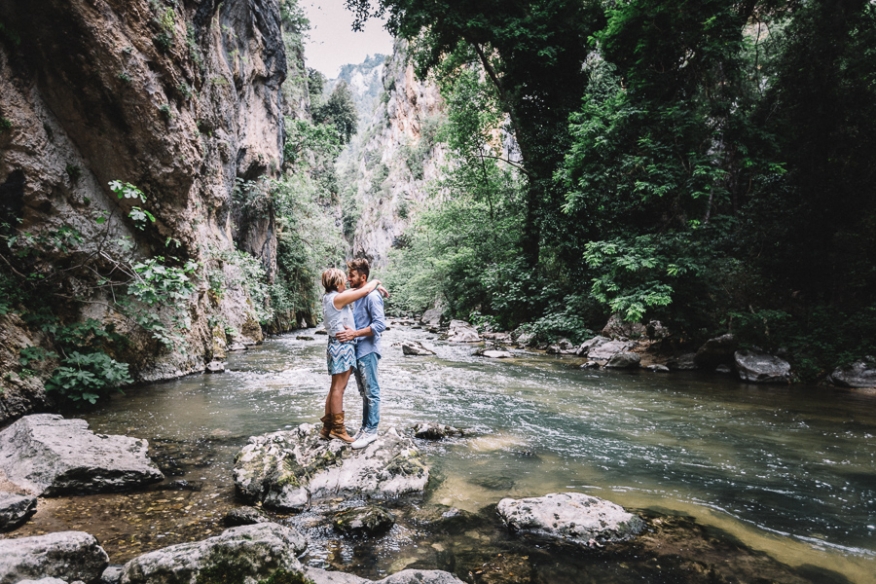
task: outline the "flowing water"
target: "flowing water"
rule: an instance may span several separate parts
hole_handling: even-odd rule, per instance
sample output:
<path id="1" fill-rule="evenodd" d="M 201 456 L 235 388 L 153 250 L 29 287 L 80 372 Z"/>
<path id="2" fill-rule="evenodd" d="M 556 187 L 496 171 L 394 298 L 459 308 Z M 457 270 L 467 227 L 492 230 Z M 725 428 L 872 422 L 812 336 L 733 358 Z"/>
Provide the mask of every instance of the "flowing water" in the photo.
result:
<path id="1" fill-rule="evenodd" d="M 474 357 L 472 346 L 447 344 L 424 331 L 395 326 L 385 333 L 380 375 L 383 396 L 382 427 L 406 427 L 418 422 L 437 422 L 468 430 L 468 437 L 421 447 L 439 481 L 425 501 L 475 513 L 505 497 L 539 496 L 556 491 L 581 491 L 656 516 L 689 517 L 726 541 L 741 542 L 759 556 L 822 575 L 810 581 L 876 583 L 876 395 L 817 387 L 754 386 L 716 375 L 581 370 L 577 358 L 556 358 L 519 350 L 509 361 Z M 230 354 L 226 374 L 192 376 L 136 389 L 99 410 L 85 415 L 94 431 L 146 437 L 173 490 L 73 498 L 45 503 L 28 528 L 33 533 L 61 528 L 82 528 L 97 533 L 115 563 L 170 543 L 203 537 L 221 530 L 220 517 L 236 503 L 230 475 L 234 455 L 250 436 L 318 420 L 328 384 L 324 361 L 324 337 L 299 341 L 310 330 L 273 338 L 245 352 Z M 375 577 L 410 565 L 433 553 L 440 559 L 447 542 L 420 541 L 396 532 L 396 544 L 365 560 L 336 542 L 328 543 L 310 556 L 311 564 L 358 567 L 363 576 Z M 410 337 L 436 349 L 435 357 L 404 357 L 397 343 Z M 353 382 L 346 396 L 348 426 L 354 429 L 361 405 Z M 642 581 L 638 576 L 616 581 Z"/>

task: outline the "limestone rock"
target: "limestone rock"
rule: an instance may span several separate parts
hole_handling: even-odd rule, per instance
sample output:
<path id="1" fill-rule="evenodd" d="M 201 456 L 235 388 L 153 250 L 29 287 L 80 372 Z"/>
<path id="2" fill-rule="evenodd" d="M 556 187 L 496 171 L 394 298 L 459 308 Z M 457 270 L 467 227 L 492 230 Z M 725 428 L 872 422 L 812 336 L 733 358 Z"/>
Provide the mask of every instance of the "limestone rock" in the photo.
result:
<path id="1" fill-rule="evenodd" d="M 436 326 L 440 325 L 441 315 L 442 317 L 442 311 L 436 308 L 432 308 L 425 311 L 420 319 L 420 323 L 424 325 Z"/>
<path id="2" fill-rule="evenodd" d="M 708 340 L 699 348 L 694 359 L 697 367 L 705 369 L 710 369 L 714 370 L 718 365 L 731 365 L 734 360 L 734 354 L 739 346 L 733 334 L 728 333 Z"/>
<path id="3" fill-rule="evenodd" d="M 602 335 L 614 338 L 620 338 L 624 339 L 631 338 L 639 338 L 646 335 L 646 326 L 639 323 L 629 322 L 624 321 L 619 314 L 614 314 L 609 319 L 604 328 L 600 331 Z"/>
<path id="4" fill-rule="evenodd" d="M 37 498 L 30 496 L 26 496 L 5 492 L 0 492 L 0 531 L 8 531 L 16 528 L 25 523 L 37 511 Z"/>
<path id="5" fill-rule="evenodd" d="M 635 342 L 620 340 L 606 340 L 608 341 L 595 343 L 586 353 L 582 352 L 582 356 L 585 356 L 592 360 L 603 361 L 608 361 L 615 355 L 619 353 L 625 353 L 635 346 Z"/>
<path id="6" fill-rule="evenodd" d="M 230 528 L 219 535 L 202 541 L 179 544 L 147 553 L 131 560 L 124 565 L 120 584 L 186 583 L 194 582 L 199 578 L 205 582 L 216 581 L 231 567 L 242 578 L 265 579 L 278 569 L 301 573 L 303 569 L 296 557 L 308 547 L 305 538 L 294 529 L 274 523 L 261 523 Z"/>
<path id="7" fill-rule="evenodd" d="M 226 353 L 228 342 L 224 327 L 217 324 L 213 328 L 211 332 L 212 338 L 212 353 L 211 357 L 213 361 L 223 361 L 226 357 Z"/>
<path id="8" fill-rule="evenodd" d="M 308 566 L 305 569 L 305 575 L 316 584 L 371 584 L 371 581 L 353 574 L 337 571 L 331 571 Z"/>
<path id="9" fill-rule="evenodd" d="M 268 523 L 270 521 L 265 512 L 258 508 L 245 506 L 236 508 L 229 511 L 223 518 L 223 522 L 226 527 L 231 527 L 243 525 L 251 525 L 261 523 Z"/>
<path id="10" fill-rule="evenodd" d="M 421 439 L 434 440 L 439 440 L 451 437 L 464 435 L 463 431 L 451 426 L 437 423 L 420 423 L 415 425 L 412 429 L 414 437 Z"/>
<path id="11" fill-rule="evenodd" d="M 349 536 L 365 535 L 370 536 L 376 536 L 384 534 L 395 524 L 395 516 L 384 508 L 376 505 L 366 505 L 368 506 L 348 508 L 335 514 L 332 521 L 335 530 Z"/>
<path id="12" fill-rule="evenodd" d="M 80 419 L 64 419 L 61 415 L 37 414 L 22 418 L 0 433 L 0 467 L 9 481 L 39 496 L 51 496 L 74 492 L 94 493 L 130 489 L 161 481 L 164 477 L 147 455 L 148 441 L 124 436 L 97 435 L 88 430 L 88 422 Z"/>
<path id="13" fill-rule="evenodd" d="M 39 580 L 45 578 L 62 578 L 66 581 L 80 580 L 90 582 L 98 579 L 108 564 L 108 556 L 92 535 L 76 531 L 65 531 L 39 536 L 0 540 L 0 584 L 14 584 L 26 579 Z"/>
<path id="14" fill-rule="evenodd" d="M 554 354 L 567 355 L 576 354 L 578 348 L 574 345 L 566 338 L 562 338 L 555 343 L 548 346 L 547 351 L 548 354 Z"/>
<path id="15" fill-rule="evenodd" d="M 297 337 L 296 335 L 296 340 L 309 341 L 314 341 L 315 337 L 307 335 L 298 335 Z"/>
<path id="16" fill-rule="evenodd" d="M 236 457 L 233 475 L 238 491 L 250 501 L 260 501 L 267 507 L 279 509 L 300 509 L 310 502 L 339 496 L 360 498 L 389 499 L 404 495 L 421 495 L 429 478 L 429 470 L 421 460 L 412 440 L 401 436 L 392 427 L 364 449 L 354 451 L 338 440 L 324 441 L 319 438 L 317 428 L 309 424 L 302 424 L 299 428 L 252 437 Z"/>
<path id="17" fill-rule="evenodd" d="M 640 518 L 627 512 L 621 507 L 609 501 L 578 493 L 558 493 L 536 498 L 516 499 L 505 498 L 500 501 L 497 508 L 500 516 L 511 531 L 584 546 L 590 545 L 591 540 L 603 544 L 630 540 L 644 531 L 646 525 Z"/>
<path id="18" fill-rule="evenodd" d="M 490 332 L 480 335 L 485 339 L 491 341 L 496 344 L 501 344 L 503 345 L 512 344 L 511 334 L 506 332 Z"/>
<path id="19" fill-rule="evenodd" d="M 667 366 L 672 370 L 694 370 L 698 368 L 695 362 L 695 353 L 686 353 L 677 356 L 671 359 L 667 362 Z"/>
<path id="20" fill-rule="evenodd" d="M 614 354 L 605 365 L 606 368 L 614 368 L 621 369 L 638 368 L 640 364 L 640 355 L 633 352 L 620 352 Z"/>
<path id="21" fill-rule="evenodd" d="M 524 332 L 517 335 L 516 342 L 517 346 L 522 347 L 528 347 L 534 344 L 536 337 L 535 333 L 528 332 Z"/>
<path id="22" fill-rule="evenodd" d="M 790 383 L 790 364 L 779 357 L 752 351 L 737 351 L 735 355 L 735 364 L 740 380 L 758 383 Z"/>
<path id="23" fill-rule="evenodd" d="M 229 344 L 226 351 L 231 352 L 244 351 L 248 349 L 248 347 L 242 343 L 238 342 L 234 342 Z"/>
<path id="24" fill-rule="evenodd" d="M 205 368 L 205 373 L 221 373 L 225 372 L 225 368 L 226 364 L 221 361 L 216 361 L 214 360 L 207 364 Z"/>
<path id="25" fill-rule="evenodd" d="M 869 388 L 876 387 L 876 365 L 870 364 L 864 361 L 858 361 L 844 368 L 837 368 L 828 377 L 829 381 L 836 385 L 844 387 L 861 388 Z"/>
<path id="26" fill-rule="evenodd" d="M 486 350 L 481 353 L 482 356 L 493 359 L 501 359 L 512 358 L 513 356 L 510 352 L 506 351 L 496 350 Z"/>
<path id="27" fill-rule="evenodd" d="M 594 348 L 602 344 L 610 342 L 611 340 L 610 338 L 603 336 L 596 336 L 590 339 L 589 339 L 580 345 L 576 352 L 577 355 L 582 356 L 587 356 L 589 351 Z"/>
<path id="28" fill-rule="evenodd" d="M 402 351 L 404 355 L 413 356 L 422 356 L 435 355 L 435 352 L 427 348 L 421 342 L 408 340 L 402 343 Z"/>
<path id="29" fill-rule="evenodd" d="M 61 579 L 50 577 L 35 580 L 29 579 L 19 581 L 17 584 L 66 584 L 68 583 Z"/>
<path id="30" fill-rule="evenodd" d="M 103 572 L 100 578 L 99 584 L 119 584 L 123 573 L 123 566 L 119 565 L 109 565 Z"/>
<path id="31" fill-rule="evenodd" d="M 596 361 L 588 360 L 579 367 L 582 369 L 596 369 L 600 368 L 600 364 Z"/>
<path id="32" fill-rule="evenodd" d="M 460 320 L 451 320 L 448 333 L 448 341 L 456 343 L 473 343 L 480 342 L 480 336 L 475 328 L 468 323 Z"/>

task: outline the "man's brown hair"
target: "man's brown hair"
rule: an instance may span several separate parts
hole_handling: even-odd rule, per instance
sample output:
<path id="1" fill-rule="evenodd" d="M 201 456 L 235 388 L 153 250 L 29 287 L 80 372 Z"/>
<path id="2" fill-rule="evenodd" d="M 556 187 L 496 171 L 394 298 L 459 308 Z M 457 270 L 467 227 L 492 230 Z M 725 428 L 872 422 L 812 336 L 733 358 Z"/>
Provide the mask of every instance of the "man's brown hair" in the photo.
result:
<path id="1" fill-rule="evenodd" d="M 365 277 L 366 281 L 368 278 L 370 273 L 370 269 L 368 260 L 364 258 L 355 258 L 347 262 L 347 266 L 349 270 L 354 270 L 358 272 Z"/>

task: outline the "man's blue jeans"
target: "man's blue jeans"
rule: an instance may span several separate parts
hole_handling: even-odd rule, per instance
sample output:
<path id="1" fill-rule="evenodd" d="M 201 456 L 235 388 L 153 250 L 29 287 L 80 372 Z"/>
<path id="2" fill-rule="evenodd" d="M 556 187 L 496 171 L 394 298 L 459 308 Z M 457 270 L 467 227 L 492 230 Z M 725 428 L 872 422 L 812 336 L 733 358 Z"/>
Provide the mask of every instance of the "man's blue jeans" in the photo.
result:
<path id="1" fill-rule="evenodd" d="M 380 357 L 377 353 L 372 352 L 357 360 L 357 366 L 354 370 L 358 388 L 363 400 L 363 420 L 362 425 L 366 431 L 376 431 L 379 423 L 380 413 L 380 389 L 377 378 L 377 368 Z"/>

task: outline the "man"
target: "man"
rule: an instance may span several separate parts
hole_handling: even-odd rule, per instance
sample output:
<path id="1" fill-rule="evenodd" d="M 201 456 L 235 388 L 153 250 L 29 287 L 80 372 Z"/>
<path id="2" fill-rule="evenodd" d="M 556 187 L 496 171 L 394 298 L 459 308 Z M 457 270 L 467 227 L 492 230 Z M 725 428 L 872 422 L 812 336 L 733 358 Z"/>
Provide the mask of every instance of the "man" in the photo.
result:
<path id="1" fill-rule="evenodd" d="M 363 418 L 361 427 L 354 437 L 352 449 L 361 449 L 376 440 L 380 411 L 380 389 L 377 377 L 378 362 L 381 357 L 380 338 L 386 327 L 383 300 L 381 293 L 376 290 L 354 303 L 353 311 L 356 330 L 348 328 L 335 336 L 342 342 L 358 339 L 356 347 L 357 366 L 354 371 L 358 387 L 363 400 Z M 363 258 L 356 258 L 347 263 L 350 288 L 358 289 L 367 283 L 370 272 L 369 262 Z"/>

